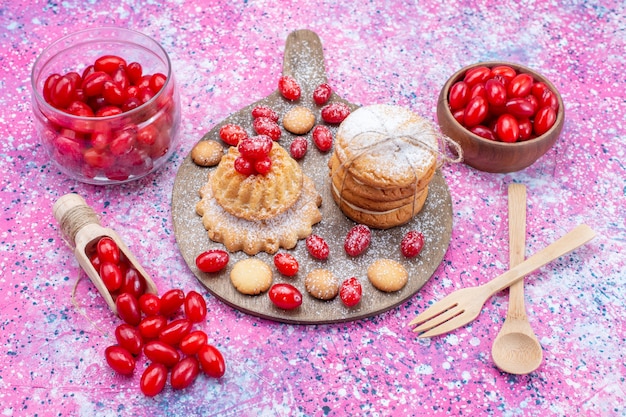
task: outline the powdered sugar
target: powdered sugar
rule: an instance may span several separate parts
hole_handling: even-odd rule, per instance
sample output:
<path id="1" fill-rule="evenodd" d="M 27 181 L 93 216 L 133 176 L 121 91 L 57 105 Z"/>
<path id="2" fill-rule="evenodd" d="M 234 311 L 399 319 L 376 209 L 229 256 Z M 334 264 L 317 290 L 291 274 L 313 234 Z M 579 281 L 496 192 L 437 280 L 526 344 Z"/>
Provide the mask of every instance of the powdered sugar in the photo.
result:
<path id="1" fill-rule="evenodd" d="M 435 161 L 439 152 L 437 135 L 431 123 L 407 109 L 399 106 L 378 104 L 362 107 L 351 113 L 340 126 L 337 133 L 337 145 L 335 149 L 340 160 L 344 161 L 363 160 L 362 166 L 367 164 L 369 173 L 372 177 L 387 180 L 402 177 L 419 178 Z"/>

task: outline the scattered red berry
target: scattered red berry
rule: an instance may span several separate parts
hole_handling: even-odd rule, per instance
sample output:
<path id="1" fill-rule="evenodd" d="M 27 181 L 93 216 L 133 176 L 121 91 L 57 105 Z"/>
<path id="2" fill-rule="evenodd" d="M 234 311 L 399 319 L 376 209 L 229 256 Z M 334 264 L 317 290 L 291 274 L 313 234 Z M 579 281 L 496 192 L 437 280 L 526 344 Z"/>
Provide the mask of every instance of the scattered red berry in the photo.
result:
<path id="1" fill-rule="evenodd" d="M 160 315 L 154 315 L 143 318 L 138 326 L 137 326 L 144 340 L 145 341 L 154 339 L 158 338 L 160 332 L 167 324 L 167 320 L 164 316 Z"/>
<path id="2" fill-rule="evenodd" d="M 333 142 L 333 138 L 332 133 L 328 127 L 323 125 L 318 125 L 314 127 L 312 134 L 313 141 L 317 147 L 320 151 L 325 152 L 329 151 L 332 147 Z"/>
<path id="3" fill-rule="evenodd" d="M 356 277 L 351 277 L 343 282 L 340 288 L 339 294 L 340 298 L 344 305 L 348 307 L 352 307 L 358 304 L 362 297 L 362 287 L 359 281 Z"/>
<path id="4" fill-rule="evenodd" d="M 192 355 L 197 354 L 201 347 L 207 344 L 208 340 L 208 336 L 204 331 L 200 330 L 196 330 L 191 332 L 181 339 L 179 346 L 179 349 L 186 355 Z"/>
<path id="5" fill-rule="evenodd" d="M 240 141 L 248 137 L 247 132 L 241 126 L 233 124 L 226 124 L 221 127 L 219 131 L 219 135 L 222 141 L 231 146 L 237 146 Z"/>
<path id="6" fill-rule="evenodd" d="M 287 283 L 277 283 L 271 287 L 268 293 L 269 297 L 273 304 L 282 309 L 287 310 L 291 310 L 299 307 L 302 303 L 302 295 L 299 290 L 292 285 Z"/>
<path id="7" fill-rule="evenodd" d="M 355 257 L 363 253 L 367 249 L 370 244 L 371 240 L 371 230 L 367 226 L 362 224 L 358 224 L 349 230 L 346 236 L 344 243 L 344 248 L 347 254 L 351 256 Z"/>
<path id="8" fill-rule="evenodd" d="M 202 370 L 208 377 L 219 378 L 223 376 L 226 369 L 226 365 L 223 356 L 218 349 L 211 345 L 206 345 L 201 347 L 197 354 Z"/>
<path id="9" fill-rule="evenodd" d="M 161 306 L 161 301 L 159 297 L 155 294 L 150 293 L 146 293 L 141 295 L 138 300 L 141 311 L 146 315 L 151 316 L 159 314 Z"/>
<path id="10" fill-rule="evenodd" d="M 412 230 L 406 233 L 401 242 L 401 251 L 404 256 L 410 258 L 417 256 L 421 251 L 424 245 L 424 237 L 422 233 L 417 231 Z"/>
<path id="11" fill-rule="evenodd" d="M 212 249 L 204 252 L 199 255 L 196 259 L 196 265 L 200 271 L 209 273 L 213 273 L 218 272 L 225 268 L 229 261 L 229 255 L 226 251 L 219 249 Z"/>
<path id="12" fill-rule="evenodd" d="M 109 366 L 116 372 L 122 375 L 128 375 L 132 374 L 135 368 L 135 360 L 132 354 L 126 349 L 120 346 L 110 346 L 105 349 L 105 358 Z"/>
<path id="13" fill-rule="evenodd" d="M 349 107 L 344 103 L 340 102 L 336 102 L 327 105 L 322 108 L 321 112 L 321 116 L 324 121 L 328 123 L 335 124 L 339 124 L 349 115 L 351 111 Z"/>
<path id="14" fill-rule="evenodd" d="M 270 107 L 264 106 L 257 106 L 255 107 L 254 107 L 251 113 L 254 119 L 259 118 L 267 118 L 275 122 L 278 122 L 279 118 L 278 114 L 272 109 Z"/>
<path id="15" fill-rule="evenodd" d="M 160 332 L 158 338 L 159 340 L 172 346 L 177 346 L 184 336 L 186 336 L 191 330 L 192 326 L 192 322 L 187 318 L 183 318 L 174 320 L 166 325 Z"/>
<path id="16" fill-rule="evenodd" d="M 206 317 L 207 312 L 207 308 L 206 303 L 204 299 L 200 294 L 195 291 L 189 291 L 185 297 L 184 306 L 185 315 L 192 323 L 196 323 L 204 321 Z"/>
<path id="17" fill-rule="evenodd" d="M 313 93 L 313 98 L 314 102 L 318 105 L 322 105 L 326 104 L 329 100 L 332 94 L 332 90 L 329 84 L 323 83 L 316 88 Z"/>
<path id="18" fill-rule="evenodd" d="M 259 135 L 265 135 L 271 138 L 272 140 L 277 141 L 280 139 L 282 133 L 279 126 L 276 122 L 269 118 L 264 117 L 254 118 L 253 125 L 255 132 Z"/>
<path id="19" fill-rule="evenodd" d="M 123 293 L 118 296 L 117 297 L 115 302 L 118 315 L 122 320 L 129 324 L 133 326 L 139 325 L 141 318 L 141 313 L 137 299 L 129 293 Z"/>
<path id="20" fill-rule="evenodd" d="M 274 257 L 274 263 L 278 271 L 283 275 L 290 277 L 296 275 L 299 269 L 299 263 L 293 255 L 283 252 L 279 252 Z"/>
<path id="21" fill-rule="evenodd" d="M 301 159 L 305 156 L 308 149 L 308 142 L 306 138 L 301 136 L 297 136 L 292 142 L 290 146 L 290 153 L 292 157 L 297 160 Z"/>
<path id="22" fill-rule="evenodd" d="M 146 343 L 143 350 L 147 358 L 154 362 L 162 364 L 168 368 L 171 368 L 177 364 L 180 359 L 180 355 L 176 348 L 169 344 L 159 340 L 154 340 Z"/>
<path id="23" fill-rule="evenodd" d="M 166 384 L 168 371 L 164 365 L 159 363 L 151 363 L 143 372 L 140 382 L 140 388 L 143 394 L 150 397 L 156 396 L 158 394 L 163 390 Z"/>
<path id="24" fill-rule="evenodd" d="M 301 89 L 298 83 L 293 77 L 289 76 L 282 76 L 278 82 L 278 87 L 279 91 L 284 98 L 291 101 L 298 100 L 301 95 Z"/>
<path id="25" fill-rule="evenodd" d="M 117 341 L 120 346 L 128 350 L 132 354 L 136 356 L 142 351 L 143 343 L 143 339 L 138 329 L 134 326 L 128 325 L 130 324 L 123 323 L 116 328 L 115 332 L 115 336 Z"/>
<path id="26" fill-rule="evenodd" d="M 177 390 L 187 388 L 196 378 L 199 373 L 199 369 L 200 369 L 198 360 L 193 356 L 187 356 L 176 364 L 172 369 L 170 377 L 170 382 L 173 389 Z"/>
<path id="27" fill-rule="evenodd" d="M 166 317 L 171 315 L 178 311 L 183 304 L 185 299 L 185 296 L 183 291 L 179 289 L 173 289 L 164 293 L 161 297 L 161 307 L 160 314 Z"/>
<path id="28" fill-rule="evenodd" d="M 311 255 L 315 258 L 320 260 L 324 260 L 328 258 L 329 254 L 329 247 L 325 240 L 321 237 L 317 235 L 313 234 L 308 236 L 305 241 L 307 249 Z"/>

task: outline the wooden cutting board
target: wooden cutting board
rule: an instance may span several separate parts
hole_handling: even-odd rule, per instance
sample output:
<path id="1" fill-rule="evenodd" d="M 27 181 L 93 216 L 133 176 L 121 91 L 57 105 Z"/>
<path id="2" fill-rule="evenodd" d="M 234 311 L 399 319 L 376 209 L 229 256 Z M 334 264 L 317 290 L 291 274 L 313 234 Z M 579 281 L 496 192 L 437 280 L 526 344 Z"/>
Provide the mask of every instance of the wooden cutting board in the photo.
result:
<path id="1" fill-rule="evenodd" d="M 274 306 L 266 293 L 256 296 L 241 295 L 231 284 L 229 275 L 234 263 L 249 256 L 242 252 L 232 253 L 227 267 L 217 275 L 200 272 L 195 265 L 195 258 L 202 252 L 212 248 L 224 249 L 223 245 L 210 241 L 203 226 L 201 217 L 196 214 L 195 207 L 200 198 L 198 192 L 206 182 L 210 169 L 193 164 L 189 155 L 184 160 L 177 173 L 172 196 L 172 214 L 175 234 L 179 248 L 191 271 L 210 293 L 235 309 L 259 317 L 287 323 L 314 324 L 343 322 L 374 316 L 397 306 L 412 297 L 428 280 L 440 264 L 449 244 L 452 226 L 452 206 L 449 191 L 441 174 L 438 170 L 430 185 L 428 198 L 422 211 L 408 224 L 387 230 L 373 230 L 371 245 L 363 255 L 353 258 L 346 255 L 343 246 L 345 235 L 355 223 L 344 216 L 333 200 L 330 192 L 327 162 L 331 152 L 321 153 L 313 144 L 309 135 L 309 152 L 300 162 L 304 173 L 312 177 L 323 200 L 321 208 L 323 220 L 313 227 L 314 233 L 324 237 L 330 245 L 330 258 L 325 261 L 314 260 L 308 253 L 303 239 L 290 251 L 300 262 L 300 271 L 294 278 L 283 277 L 274 268 L 272 255 L 262 253 L 254 255 L 269 264 L 274 272 L 274 283 L 287 282 L 297 287 L 303 294 L 303 304 L 293 311 L 282 310 Z M 283 64 L 283 74 L 292 76 L 301 84 L 302 96 L 296 104 L 285 100 L 278 91 L 228 117 L 208 132 L 201 140 L 213 139 L 219 141 L 219 128 L 226 123 L 240 124 L 253 136 L 251 109 L 259 104 L 273 108 L 281 117 L 295 104 L 307 107 L 314 112 L 319 124 L 321 108 L 312 101 L 312 93 L 319 84 L 327 82 L 322 45 L 318 36 L 310 30 L 298 30 L 290 34 L 286 41 Z M 321 301 L 309 296 L 304 287 L 304 278 L 309 271 L 318 268 L 328 268 L 342 281 L 353 276 L 359 279 L 363 288 L 362 302 L 352 308 L 346 308 L 338 297 L 331 301 Z M 396 260 L 403 263 L 409 272 L 409 283 L 400 291 L 388 294 L 375 289 L 369 282 L 366 275 L 367 267 L 375 260 L 382 257 Z M 417 258 L 407 259 L 400 254 L 400 242 L 405 233 L 413 229 L 421 231 L 425 237 L 425 248 Z M 279 143 L 287 149 L 294 136 L 283 129 Z M 346 102 L 334 92 L 330 102 L 340 101 L 346 103 L 354 110 L 359 106 Z M 337 126 L 330 126 L 334 135 Z"/>

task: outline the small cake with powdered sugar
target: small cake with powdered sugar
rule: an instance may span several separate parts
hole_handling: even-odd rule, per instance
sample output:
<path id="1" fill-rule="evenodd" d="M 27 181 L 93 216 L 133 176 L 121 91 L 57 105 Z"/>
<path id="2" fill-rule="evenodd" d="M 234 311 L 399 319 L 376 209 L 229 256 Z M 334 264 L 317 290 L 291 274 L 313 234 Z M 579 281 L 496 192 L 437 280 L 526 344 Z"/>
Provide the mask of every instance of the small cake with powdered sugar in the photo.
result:
<path id="1" fill-rule="evenodd" d="M 437 134 L 430 122 L 407 109 L 400 106 L 379 104 L 362 107 L 351 113 L 341 124 L 337 132 L 334 151 L 329 161 L 331 192 L 334 199 L 345 215 L 355 221 L 374 228 L 385 229 L 406 223 L 422 209 L 428 194 L 428 185 L 438 167 L 439 142 Z"/>

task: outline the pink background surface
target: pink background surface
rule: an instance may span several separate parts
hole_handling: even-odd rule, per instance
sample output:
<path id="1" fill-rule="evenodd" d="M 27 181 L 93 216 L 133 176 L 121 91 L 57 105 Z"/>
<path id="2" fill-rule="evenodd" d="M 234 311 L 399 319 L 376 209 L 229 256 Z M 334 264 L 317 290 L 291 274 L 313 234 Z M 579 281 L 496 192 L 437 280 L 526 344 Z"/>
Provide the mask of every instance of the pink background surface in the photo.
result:
<path id="1" fill-rule="evenodd" d="M 625 298 L 626 272 L 626 130 L 623 113 L 626 58 L 626 15 L 623 1 L 432 1 L 344 2 L 304 0 L 294 3 L 261 1 L 88 2 L 71 0 L 61 2 L 11 1 L 0 4 L 0 195 L 2 199 L 0 221 L 0 414 L 4 416 L 42 415 L 187 415 L 254 416 L 389 415 L 626 416 Z M 454 223 L 449 251 L 433 277 L 413 299 L 378 317 L 339 325 L 301 326 L 276 323 L 241 314 L 206 293 L 188 269 L 177 248 L 170 213 L 171 192 L 178 166 L 199 138 L 223 118 L 273 91 L 280 73 L 285 39 L 291 31 L 306 28 L 316 31 L 323 43 L 330 82 L 339 94 L 355 104 L 392 103 L 406 106 L 434 121 L 437 95 L 446 78 L 464 65 L 498 58 L 533 67 L 551 79 L 560 91 L 566 106 L 566 122 L 560 139 L 550 152 L 524 171 L 508 174 L 487 174 L 460 164 L 442 168 L 452 196 Z M 42 49 L 71 30 L 111 24 L 138 30 L 157 39 L 170 55 L 181 91 L 183 111 L 181 137 L 175 154 L 166 167 L 141 180 L 121 186 L 99 187 L 79 183 L 64 176 L 49 162 L 35 135 L 30 107 L 29 69 Z M 139 390 L 140 371 L 129 377 L 116 376 L 105 363 L 103 350 L 114 342 L 113 330 L 119 322 L 81 271 L 50 210 L 56 199 L 67 192 L 79 192 L 100 215 L 103 224 L 118 231 L 155 280 L 161 292 L 175 287 L 204 293 L 211 313 L 202 327 L 226 357 L 228 370 L 220 381 L 202 377 L 182 392 L 168 388 L 155 398 L 144 397 Z M 544 361 L 537 371 L 524 377 L 499 372 L 490 359 L 491 344 L 500 328 L 508 305 L 506 291 L 491 298 L 476 322 L 436 339 L 419 339 L 404 325 L 419 312 L 454 289 L 481 283 L 508 269 L 507 186 L 514 181 L 528 186 L 527 256 L 542 248 L 580 223 L 587 223 L 600 234 L 594 241 L 529 276 L 525 295 L 529 317 L 544 349 Z M 71 291 L 80 276 L 75 297 L 80 309 L 72 305 Z"/>

